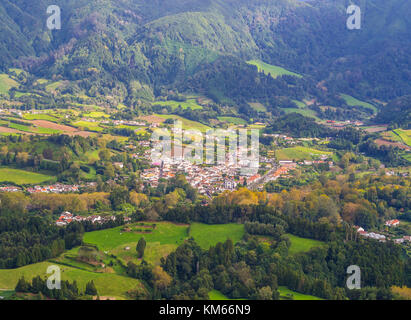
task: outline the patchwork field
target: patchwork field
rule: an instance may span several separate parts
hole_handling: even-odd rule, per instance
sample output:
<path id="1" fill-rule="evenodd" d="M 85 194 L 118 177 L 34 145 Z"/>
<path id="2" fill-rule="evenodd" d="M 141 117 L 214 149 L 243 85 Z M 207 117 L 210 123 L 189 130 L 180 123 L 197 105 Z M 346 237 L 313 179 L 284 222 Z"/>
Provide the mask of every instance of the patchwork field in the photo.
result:
<path id="1" fill-rule="evenodd" d="M 297 147 L 279 149 L 275 151 L 277 159 L 280 160 L 311 160 L 317 158 L 322 155 L 326 155 L 330 157 L 331 158 L 333 154 L 332 152 L 329 152 L 315 149 L 301 146 L 295 146 Z"/>
<path id="2" fill-rule="evenodd" d="M 21 170 L 17 169 L 5 168 L 0 168 L 0 182 L 12 182 L 19 185 L 30 184 L 39 184 L 48 181 L 53 181 L 57 178 L 54 177 L 38 173 Z"/>
<path id="3" fill-rule="evenodd" d="M 235 243 L 240 241 L 244 234 L 244 225 L 240 224 L 232 224 L 212 225 L 208 225 L 200 223 L 193 223 L 191 226 L 190 234 L 195 240 L 203 249 L 207 249 L 211 246 L 215 246 L 219 242 L 225 242 L 229 238 Z"/>
<path id="4" fill-rule="evenodd" d="M 291 246 L 289 249 L 289 254 L 294 254 L 302 252 L 306 252 L 315 247 L 321 246 L 325 245 L 325 243 L 321 241 L 311 239 L 303 238 L 291 234 L 287 234 L 291 241 Z"/>
<path id="5" fill-rule="evenodd" d="M 62 280 L 76 281 L 80 290 L 84 291 L 87 282 L 93 280 L 100 296 L 114 297 L 118 299 L 124 299 L 127 297 L 126 292 L 141 286 L 143 285 L 136 279 L 121 276 L 115 274 L 90 272 L 63 265 L 58 265 L 61 269 L 61 276 Z M 19 279 L 23 276 L 26 280 L 30 280 L 34 277 L 39 275 L 43 278 L 47 278 L 47 268 L 51 265 L 56 265 L 55 263 L 47 262 L 43 262 L 14 269 L 0 269 L 0 288 L 5 289 L 14 289 Z"/>

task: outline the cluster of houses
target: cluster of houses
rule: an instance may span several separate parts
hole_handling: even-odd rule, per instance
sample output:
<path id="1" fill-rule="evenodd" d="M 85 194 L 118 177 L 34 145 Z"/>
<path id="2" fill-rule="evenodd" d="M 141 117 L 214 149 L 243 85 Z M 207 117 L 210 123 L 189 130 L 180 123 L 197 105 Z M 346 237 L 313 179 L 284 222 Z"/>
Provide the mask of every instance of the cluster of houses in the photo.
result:
<path id="1" fill-rule="evenodd" d="M 146 123 L 142 121 L 126 120 L 106 120 L 101 122 L 103 124 L 110 124 L 110 123 L 116 126 L 124 125 L 127 126 L 146 126 Z"/>
<path id="2" fill-rule="evenodd" d="M 23 190 L 19 187 L 15 186 L 1 186 L 0 188 L 0 192 L 20 192 Z"/>
<path id="3" fill-rule="evenodd" d="M 406 242 L 410 242 L 411 244 L 411 236 L 403 236 L 402 238 L 392 239 L 388 238 L 384 235 L 372 232 L 366 232 L 363 228 L 358 226 L 354 226 L 358 234 L 364 237 L 373 239 L 378 240 L 382 242 L 384 242 L 387 240 L 391 240 L 398 244 L 402 244 Z M 400 223 L 401 222 L 397 219 L 393 219 L 395 220 L 389 220 L 385 222 L 385 226 L 391 227 L 395 227 L 399 225 Z"/>
<path id="4" fill-rule="evenodd" d="M 191 163 L 193 162 L 182 160 L 174 160 L 170 159 L 157 163 L 153 163 L 153 168 L 145 169 L 140 177 L 154 187 L 158 186 L 159 179 L 169 179 L 175 176 L 178 172 L 185 172 L 187 181 L 190 185 L 198 190 L 200 194 L 210 195 L 228 190 L 232 190 L 236 188 L 238 184 L 244 184 L 246 179 L 248 184 L 249 182 L 259 178 L 259 175 L 255 175 L 248 177 L 240 176 L 241 164 L 234 164 L 207 166 L 202 166 Z"/>
<path id="5" fill-rule="evenodd" d="M 72 222 L 76 222 L 89 221 L 94 224 L 95 223 L 102 224 L 111 220 L 111 221 L 115 221 L 117 217 L 113 216 L 107 217 L 102 217 L 98 215 L 92 215 L 87 217 L 75 216 L 72 213 L 68 212 L 63 212 L 60 216 L 56 223 L 57 226 L 65 226 L 71 223 Z"/>
<path id="6" fill-rule="evenodd" d="M 76 185 L 75 185 L 53 184 L 55 185 L 43 186 L 36 186 L 28 188 L 27 187 L 27 191 L 31 194 L 36 193 L 75 193 L 79 191 L 80 186 Z"/>

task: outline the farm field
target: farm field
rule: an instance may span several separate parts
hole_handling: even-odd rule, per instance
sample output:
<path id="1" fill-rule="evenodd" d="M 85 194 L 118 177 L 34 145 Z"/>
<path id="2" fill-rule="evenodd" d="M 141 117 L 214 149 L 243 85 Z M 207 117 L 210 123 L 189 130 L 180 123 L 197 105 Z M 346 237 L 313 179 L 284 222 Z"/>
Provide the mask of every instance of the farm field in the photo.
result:
<path id="1" fill-rule="evenodd" d="M 8 93 L 11 88 L 18 87 L 19 85 L 16 81 L 11 78 L 10 77 L 9 75 L 5 74 L 0 74 L 0 94 L 8 94 Z"/>
<path id="2" fill-rule="evenodd" d="M 55 177 L 50 176 L 43 174 L 32 172 L 17 169 L 5 168 L 0 168 L 0 182 L 12 182 L 19 185 L 28 184 L 39 184 L 48 181 L 55 180 Z"/>
<path id="3" fill-rule="evenodd" d="M 365 108 L 373 110 L 374 114 L 375 113 L 378 111 L 376 107 L 375 106 L 371 104 L 357 99 L 349 95 L 345 94 L 341 94 L 341 96 L 346 102 L 349 106 L 361 106 Z"/>
<path id="4" fill-rule="evenodd" d="M 106 112 L 98 111 L 94 111 L 89 113 L 84 114 L 84 117 L 95 118 L 109 118 L 110 116 L 111 115 L 104 113 Z"/>
<path id="5" fill-rule="evenodd" d="M 208 130 L 212 128 L 203 124 L 199 122 L 190 120 L 176 115 L 171 115 L 155 114 L 154 116 L 161 118 L 165 120 L 169 119 L 173 119 L 180 120 L 182 123 L 183 129 L 190 130 L 188 129 L 193 129 L 203 131 L 203 132 Z"/>
<path id="6" fill-rule="evenodd" d="M 248 103 L 255 111 L 260 112 L 266 112 L 267 110 L 267 108 L 262 104 L 258 102 L 252 103 L 254 102 L 249 102 L 251 103 Z"/>
<path id="7" fill-rule="evenodd" d="M 104 130 L 102 127 L 100 127 L 98 122 L 80 121 L 76 121 L 78 122 L 71 123 L 75 126 L 80 129 L 84 130 L 86 129 L 91 131 L 100 132 Z"/>
<path id="8" fill-rule="evenodd" d="M 237 125 L 244 125 L 248 123 L 244 120 L 244 119 L 236 117 L 229 117 L 221 116 L 223 117 L 218 117 L 217 119 L 223 122 L 226 122 L 231 123 Z"/>
<path id="9" fill-rule="evenodd" d="M 76 281 L 80 290 L 84 291 L 87 282 L 93 280 L 100 296 L 105 296 L 114 297 L 118 299 L 123 299 L 127 298 L 126 292 L 141 286 L 143 285 L 136 279 L 108 273 L 98 273 L 82 270 L 64 265 L 58 265 L 61 269 L 61 276 L 62 280 Z M 42 262 L 15 269 L 0 269 L 0 287 L 3 289 L 14 289 L 19 279 L 23 276 L 26 280 L 30 280 L 34 277 L 38 275 L 43 278 L 47 278 L 47 268 L 51 265 L 56 265 L 56 262 Z"/>
<path id="10" fill-rule="evenodd" d="M 306 108 L 284 108 L 280 110 L 282 110 L 287 114 L 295 112 L 307 117 L 311 117 L 317 120 L 320 120 L 317 116 L 316 112 L 313 110 Z"/>
<path id="11" fill-rule="evenodd" d="M 177 109 L 180 105 L 183 110 L 186 109 L 190 108 L 193 110 L 199 109 L 203 109 L 203 107 L 197 103 L 196 99 L 192 98 L 190 99 L 185 100 L 187 101 L 178 101 L 172 100 L 162 101 L 158 101 L 153 104 L 154 106 L 158 105 L 159 106 L 170 106 L 172 109 L 173 110 Z"/>
<path id="12" fill-rule="evenodd" d="M 321 241 L 306 238 L 302 238 L 291 234 L 287 234 L 291 241 L 291 246 L 289 249 L 289 254 L 294 254 L 302 252 L 306 252 L 310 250 L 312 248 L 320 246 L 325 245 L 325 243 Z"/>
<path id="13" fill-rule="evenodd" d="M 140 238 L 144 237 L 147 242 L 158 242 L 161 244 L 167 244 L 180 245 L 186 238 L 188 225 L 179 225 L 167 222 L 157 222 L 155 228 L 152 233 L 144 233 L 131 231 L 129 232 L 122 231 L 123 227 L 90 232 L 84 234 L 83 242 L 97 245 L 100 250 L 107 251 L 112 250 L 121 246 L 127 246 L 134 243 L 135 244 L 133 249 L 135 252 L 135 247 Z M 128 227 L 138 228 L 138 224 L 133 224 Z"/>
<path id="14" fill-rule="evenodd" d="M 192 236 L 202 249 L 206 249 L 217 244 L 219 242 L 225 242 L 229 238 L 235 243 L 240 241 L 244 234 L 244 225 L 240 224 L 232 224 L 212 225 L 208 225 L 200 223 L 192 223 L 190 231 L 190 236 Z"/>
<path id="15" fill-rule="evenodd" d="M 273 78 L 277 78 L 278 76 L 287 75 L 295 76 L 302 79 L 302 75 L 295 73 L 278 66 L 272 65 L 271 65 L 260 60 L 251 60 L 246 63 L 257 66 L 259 72 L 263 72 L 268 75 L 269 73 Z"/>
<path id="16" fill-rule="evenodd" d="M 410 130 L 397 129 L 393 131 L 395 135 L 397 135 L 400 139 L 403 142 L 407 145 L 411 147 L 411 130 Z"/>
<path id="17" fill-rule="evenodd" d="M 58 121 L 59 120 L 55 117 L 48 114 L 33 114 L 27 113 L 23 115 L 23 118 L 26 120 L 44 120 L 52 122 L 54 121 Z"/>
<path id="18" fill-rule="evenodd" d="M 295 146 L 297 147 L 279 149 L 275 151 L 277 159 L 280 160 L 311 160 L 322 155 L 327 155 L 332 158 L 333 154 L 332 152 L 331 152 L 319 150 L 307 147 L 299 146 Z"/>
<path id="19" fill-rule="evenodd" d="M 321 298 L 315 296 L 309 295 L 304 294 L 293 291 L 284 286 L 279 286 L 278 290 L 280 294 L 280 299 L 283 300 L 289 300 L 292 296 L 292 300 L 325 300 Z"/>

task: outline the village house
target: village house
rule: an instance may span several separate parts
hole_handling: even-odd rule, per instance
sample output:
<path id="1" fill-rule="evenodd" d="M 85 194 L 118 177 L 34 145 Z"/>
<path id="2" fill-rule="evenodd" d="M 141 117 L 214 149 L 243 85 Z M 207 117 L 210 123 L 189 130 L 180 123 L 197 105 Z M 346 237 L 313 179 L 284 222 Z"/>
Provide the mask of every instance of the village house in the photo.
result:
<path id="1" fill-rule="evenodd" d="M 399 225 L 400 223 L 400 221 L 396 219 L 392 220 L 390 220 L 385 222 L 385 225 L 389 227 L 394 227 Z"/>

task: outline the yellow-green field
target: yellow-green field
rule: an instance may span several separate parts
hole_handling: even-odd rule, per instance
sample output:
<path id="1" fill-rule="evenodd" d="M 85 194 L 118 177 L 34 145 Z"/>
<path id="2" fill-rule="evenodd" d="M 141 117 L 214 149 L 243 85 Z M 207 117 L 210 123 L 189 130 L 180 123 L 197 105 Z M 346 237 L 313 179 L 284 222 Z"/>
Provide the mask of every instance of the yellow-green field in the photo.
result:
<path id="1" fill-rule="evenodd" d="M 275 151 L 276 156 L 278 160 L 311 160 L 322 155 L 327 155 L 331 158 L 334 154 L 332 152 L 324 151 L 306 147 L 300 146 L 295 146 L 297 147 L 279 149 Z"/>
<path id="2" fill-rule="evenodd" d="M 84 114 L 85 117 L 94 118 L 109 118 L 110 116 L 111 115 L 104 113 L 106 112 L 98 111 L 94 111 L 86 114 Z"/>
<path id="3" fill-rule="evenodd" d="M 173 119 L 180 120 L 182 123 L 183 129 L 187 130 L 192 129 L 198 130 L 201 131 L 206 131 L 212 128 L 203 124 L 199 122 L 190 120 L 182 117 L 181 116 L 173 115 L 155 114 L 153 115 L 164 119 Z"/>
<path id="4" fill-rule="evenodd" d="M 273 78 L 277 78 L 278 76 L 287 75 L 295 76 L 299 78 L 303 78 L 302 77 L 301 75 L 290 71 L 278 66 L 272 65 L 271 65 L 260 60 L 251 60 L 247 62 L 248 64 L 255 65 L 258 69 L 259 72 L 262 72 L 268 75 L 269 73 Z"/>
<path id="5" fill-rule="evenodd" d="M 19 185 L 28 184 L 39 184 L 48 181 L 53 181 L 57 178 L 54 177 L 38 173 L 21 170 L 17 169 L 5 168 L 0 168 L 0 182 L 12 182 Z"/>
<path id="6" fill-rule="evenodd" d="M 78 122 L 74 122 L 73 125 L 74 126 L 83 130 L 85 130 L 99 132 L 103 131 L 104 129 L 100 127 L 98 122 L 82 121 L 76 121 Z"/>
<path id="7" fill-rule="evenodd" d="M 394 133 L 395 134 L 399 137 L 402 142 L 411 147 L 411 130 L 409 130 L 397 129 L 393 131 Z"/>
<path id="8" fill-rule="evenodd" d="M 91 272 L 63 265 L 58 265 L 61 268 L 61 276 L 62 280 L 76 281 L 80 290 L 84 291 L 87 282 L 93 280 L 100 296 L 114 297 L 118 299 L 126 299 L 127 297 L 126 292 L 142 286 L 142 284 L 136 279 L 131 278 L 109 273 L 101 273 Z M 32 280 L 33 277 L 40 276 L 43 278 L 47 278 L 47 268 L 52 265 L 57 265 L 57 264 L 53 262 L 42 262 L 15 269 L 0 269 L 0 289 L 14 289 L 19 279 L 23 276 L 27 280 Z"/>
<path id="9" fill-rule="evenodd" d="M 226 122 L 237 125 L 243 125 L 247 124 L 247 120 L 246 122 L 244 119 L 236 117 L 222 116 L 217 118 L 219 119 L 217 120 L 224 122 Z"/>
<path id="10" fill-rule="evenodd" d="M 11 88 L 18 87 L 19 85 L 16 81 L 11 78 L 10 77 L 9 75 L 5 74 L 0 74 L 0 94 L 7 94 Z"/>

